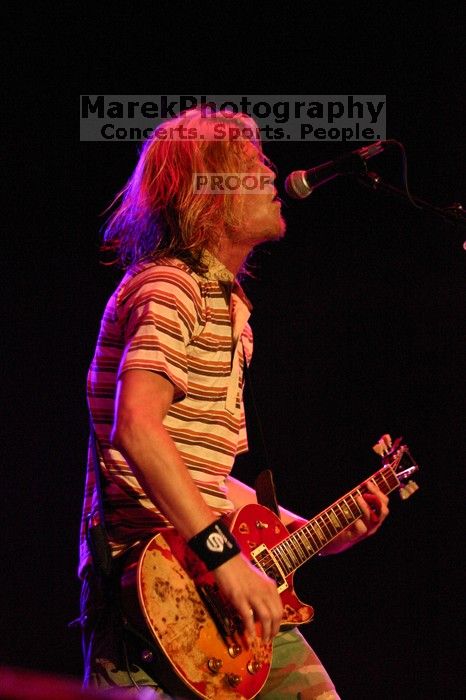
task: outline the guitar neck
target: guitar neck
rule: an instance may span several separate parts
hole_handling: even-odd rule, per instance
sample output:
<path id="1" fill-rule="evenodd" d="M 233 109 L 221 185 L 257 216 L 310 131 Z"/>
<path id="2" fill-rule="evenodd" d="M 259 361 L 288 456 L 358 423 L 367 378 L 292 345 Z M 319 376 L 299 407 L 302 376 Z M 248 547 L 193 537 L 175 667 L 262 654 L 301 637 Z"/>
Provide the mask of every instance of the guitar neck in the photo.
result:
<path id="1" fill-rule="evenodd" d="M 365 484 L 370 480 L 386 495 L 399 487 L 400 483 L 392 466 L 386 465 L 371 477 L 334 503 L 270 550 L 287 576 L 319 552 L 340 533 L 361 517 L 362 513 L 355 497 L 362 495 L 366 491 Z"/>

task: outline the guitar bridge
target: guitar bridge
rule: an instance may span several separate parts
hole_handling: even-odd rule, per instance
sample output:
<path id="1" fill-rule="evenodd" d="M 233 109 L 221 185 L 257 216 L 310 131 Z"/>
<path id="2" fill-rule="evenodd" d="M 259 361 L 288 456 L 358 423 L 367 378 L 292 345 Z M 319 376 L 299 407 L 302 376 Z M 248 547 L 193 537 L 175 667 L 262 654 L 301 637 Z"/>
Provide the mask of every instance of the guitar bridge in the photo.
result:
<path id="1" fill-rule="evenodd" d="M 224 639 L 230 639 L 234 637 L 235 633 L 243 633 L 243 624 L 239 615 L 222 597 L 216 585 L 205 584 L 197 587 L 198 592 L 209 611 L 214 622 L 219 632 Z"/>

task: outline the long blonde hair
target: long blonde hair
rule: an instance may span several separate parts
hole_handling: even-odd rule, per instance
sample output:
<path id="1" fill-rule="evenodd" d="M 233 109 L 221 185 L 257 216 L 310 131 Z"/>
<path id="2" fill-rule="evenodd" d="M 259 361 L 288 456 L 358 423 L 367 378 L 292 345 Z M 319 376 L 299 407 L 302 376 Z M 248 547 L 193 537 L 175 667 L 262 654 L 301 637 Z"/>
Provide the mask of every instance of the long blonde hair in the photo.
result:
<path id="1" fill-rule="evenodd" d="M 116 207 L 104 227 L 104 248 L 116 253 L 116 259 L 124 268 L 144 259 L 154 260 L 169 257 L 178 257 L 197 271 L 203 271 L 201 260 L 202 251 L 209 244 L 214 244 L 223 230 L 233 231 L 241 225 L 235 214 L 234 194 L 210 194 L 196 192 L 193 186 L 194 173 L 238 173 L 244 165 L 244 153 L 245 139 L 253 144 L 264 160 L 257 127 L 254 121 L 246 114 L 229 112 L 207 112 L 201 106 L 187 111 L 157 127 L 143 146 L 135 169 L 126 185 L 116 196 L 109 208 Z M 238 129 L 247 136 L 236 137 Z M 195 138 L 180 138 L 182 133 Z M 176 138 L 169 138 L 171 132 Z M 222 139 L 217 134 L 225 134 Z"/>

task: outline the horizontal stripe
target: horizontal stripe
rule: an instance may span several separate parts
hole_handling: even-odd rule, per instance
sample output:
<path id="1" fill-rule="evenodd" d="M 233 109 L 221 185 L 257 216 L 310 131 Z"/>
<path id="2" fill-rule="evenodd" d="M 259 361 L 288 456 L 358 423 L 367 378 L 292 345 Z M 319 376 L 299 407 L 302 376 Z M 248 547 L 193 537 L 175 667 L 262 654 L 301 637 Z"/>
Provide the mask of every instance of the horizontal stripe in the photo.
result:
<path id="1" fill-rule="evenodd" d="M 242 366 L 237 367 L 235 385 L 236 397 L 232 414 L 226 408 L 226 399 L 232 377 L 233 346 L 232 327 L 237 331 L 249 360 L 252 346 L 252 333 L 246 322 L 250 310 L 239 288 L 234 288 L 229 305 L 225 284 L 193 273 L 182 263 L 173 260 L 161 265 L 142 263 L 129 270 L 106 306 L 94 355 L 87 378 L 88 401 L 104 459 L 106 521 L 113 555 L 117 556 L 138 541 L 142 541 L 159 528 L 169 525 L 167 519 L 148 498 L 122 454 L 112 447 L 110 437 L 114 420 L 116 385 L 123 372 L 132 369 L 142 369 L 164 374 L 182 393 L 168 411 L 164 423 L 202 496 L 216 514 L 233 509 L 225 494 L 225 480 L 231 470 L 236 453 L 247 449 L 242 391 Z M 92 456 L 89 452 L 81 533 L 81 572 L 90 560 L 84 535 L 84 518 L 96 504 Z M 234 361 L 242 364 L 243 348 L 241 344 Z"/>

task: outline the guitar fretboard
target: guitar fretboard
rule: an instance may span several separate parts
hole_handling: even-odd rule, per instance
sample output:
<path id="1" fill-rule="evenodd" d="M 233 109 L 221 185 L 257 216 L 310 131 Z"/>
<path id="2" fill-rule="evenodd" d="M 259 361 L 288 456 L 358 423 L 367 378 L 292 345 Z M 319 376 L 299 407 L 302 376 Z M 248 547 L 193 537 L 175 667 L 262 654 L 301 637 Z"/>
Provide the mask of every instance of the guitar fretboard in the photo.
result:
<path id="1" fill-rule="evenodd" d="M 392 466 L 385 466 L 368 480 L 344 496 L 277 545 L 271 549 L 271 553 L 281 567 L 284 574 L 288 575 L 316 554 L 339 534 L 363 515 L 356 498 L 365 492 L 364 484 L 371 480 L 384 494 L 388 494 L 399 486 L 399 481 Z"/>

